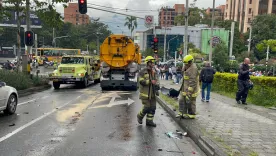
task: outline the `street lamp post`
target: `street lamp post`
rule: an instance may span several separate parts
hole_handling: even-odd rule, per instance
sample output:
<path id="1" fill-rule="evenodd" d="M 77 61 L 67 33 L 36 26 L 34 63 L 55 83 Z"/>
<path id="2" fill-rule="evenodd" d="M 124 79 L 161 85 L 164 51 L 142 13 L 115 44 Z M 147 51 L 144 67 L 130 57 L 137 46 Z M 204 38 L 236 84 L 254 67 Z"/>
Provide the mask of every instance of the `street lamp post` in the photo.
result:
<path id="1" fill-rule="evenodd" d="M 52 41 L 54 45 L 55 48 L 56 46 L 56 39 L 64 38 L 69 37 L 71 36 L 59 36 L 61 37 L 57 37 L 53 38 L 53 41 Z"/>

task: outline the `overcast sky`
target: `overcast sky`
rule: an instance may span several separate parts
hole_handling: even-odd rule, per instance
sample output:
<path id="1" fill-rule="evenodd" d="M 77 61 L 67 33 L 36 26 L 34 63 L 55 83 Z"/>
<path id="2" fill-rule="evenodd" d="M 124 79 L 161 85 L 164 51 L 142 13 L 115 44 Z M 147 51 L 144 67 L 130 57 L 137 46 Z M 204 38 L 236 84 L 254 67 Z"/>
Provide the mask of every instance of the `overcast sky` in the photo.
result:
<path id="1" fill-rule="evenodd" d="M 99 7 L 94 5 L 100 5 L 102 6 L 115 8 L 117 9 L 103 8 L 105 9 L 123 13 L 140 17 L 144 17 L 146 15 L 153 15 L 155 19 L 155 22 L 158 23 L 158 9 L 162 7 L 163 6 L 168 6 L 173 7 L 174 4 L 185 4 L 187 0 L 88 0 L 88 6 Z M 121 31 L 128 32 L 127 28 L 123 26 L 125 16 L 120 15 L 92 9 L 88 9 L 88 15 L 92 18 L 100 18 L 100 21 L 109 25 L 109 28 L 115 33 L 120 33 Z M 200 8 L 205 8 L 212 7 L 212 0 L 196 0 L 196 6 Z M 139 20 L 138 23 L 138 30 L 145 30 L 144 24 L 144 20 Z M 216 6 L 225 4 L 226 0 L 216 0 Z M 57 8 L 59 12 L 63 13 L 63 8 L 60 4 Z M 125 8 L 129 9 L 134 10 L 136 11 L 125 11 L 119 9 L 127 9 Z M 189 0 L 191 4 L 195 0 Z M 72 1 L 77 3 L 77 0 Z M 147 11 L 140 11 L 142 10 L 149 10 Z"/>

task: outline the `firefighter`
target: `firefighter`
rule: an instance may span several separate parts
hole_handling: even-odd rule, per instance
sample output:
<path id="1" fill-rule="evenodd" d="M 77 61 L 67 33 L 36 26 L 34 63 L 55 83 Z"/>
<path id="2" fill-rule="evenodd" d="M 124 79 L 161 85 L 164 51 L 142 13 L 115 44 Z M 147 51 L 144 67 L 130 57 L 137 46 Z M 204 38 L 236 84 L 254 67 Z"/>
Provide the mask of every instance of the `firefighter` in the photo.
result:
<path id="1" fill-rule="evenodd" d="M 192 55 L 186 55 L 183 60 L 184 65 L 183 70 L 183 79 L 182 84 L 180 90 L 179 109 L 179 112 L 177 116 L 178 117 L 190 119 L 194 119 L 196 114 L 196 97 L 198 96 L 199 92 L 199 75 L 197 67 L 195 63 L 194 64 L 194 59 Z"/>
<path id="2" fill-rule="evenodd" d="M 139 124 L 142 124 L 144 116 L 147 115 L 146 120 L 146 125 L 149 126 L 156 127 L 156 125 L 153 121 L 156 108 L 156 96 L 158 96 L 158 92 L 159 84 L 158 75 L 154 67 L 154 65 L 155 59 L 151 56 L 147 56 L 145 59 L 146 66 L 147 67 L 142 69 L 139 73 L 139 87 L 140 93 L 139 98 L 141 99 L 143 106 L 141 110 L 137 115 L 137 119 Z"/>

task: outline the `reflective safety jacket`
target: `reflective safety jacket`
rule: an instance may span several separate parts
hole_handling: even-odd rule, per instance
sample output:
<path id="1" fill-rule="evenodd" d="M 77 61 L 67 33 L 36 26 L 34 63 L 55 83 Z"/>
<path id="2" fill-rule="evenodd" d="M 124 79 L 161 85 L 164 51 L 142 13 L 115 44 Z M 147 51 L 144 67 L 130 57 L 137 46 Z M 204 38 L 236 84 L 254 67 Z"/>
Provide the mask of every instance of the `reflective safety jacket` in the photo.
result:
<path id="1" fill-rule="evenodd" d="M 152 72 L 149 72 L 147 68 L 143 68 L 139 73 L 139 87 L 140 93 L 139 98 L 142 100 L 150 100 L 154 98 L 157 90 L 155 90 L 155 87 L 159 86 L 159 79 L 157 73 L 155 69 L 152 70 Z M 151 82 L 151 80 L 155 80 L 157 81 L 155 85 L 154 86 Z"/>
<path id="2" fill-rule="evenodd" d="M 184 71 L 183 76 L 183 82 L 180 90 L 181 90 L 183 96 L 187 96 L 187 95 L 193 97 L 197 97 L 200 91 L 199 84 L 199 73 L 197 67 L 195 63 L 193 63 L 189 68 Z M 185 67 L 184 68 L 185 70 Z M 189 92 L 189 95 L 188 94 Z"/>

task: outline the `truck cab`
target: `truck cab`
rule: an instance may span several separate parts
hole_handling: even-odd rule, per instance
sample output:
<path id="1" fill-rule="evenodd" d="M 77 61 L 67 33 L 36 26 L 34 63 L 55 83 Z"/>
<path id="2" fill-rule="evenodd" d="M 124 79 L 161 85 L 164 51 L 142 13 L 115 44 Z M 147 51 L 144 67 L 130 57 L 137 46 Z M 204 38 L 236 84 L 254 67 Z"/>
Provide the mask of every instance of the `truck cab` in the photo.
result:
<path id="1" fill-rule="evenodd" d="M 60 84 L 71 84 L 73 83 L 84 88 L 88 86 L 89 82 L 90 81 L 94 81 L 94 83 L 99 83 L 100 81 L 100 64 L 99 57 L 97 56 L 74 55 L 73 55 L 69 55 L 67 56 L 63 56 L 61 60 L 61 63 L 55 71 L 49 75 L 51 81 L 53 81 L 53 86 L 56 90 L 60 88 Z"/>

